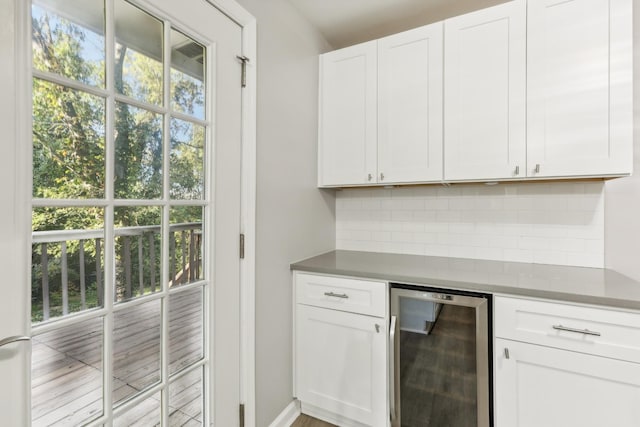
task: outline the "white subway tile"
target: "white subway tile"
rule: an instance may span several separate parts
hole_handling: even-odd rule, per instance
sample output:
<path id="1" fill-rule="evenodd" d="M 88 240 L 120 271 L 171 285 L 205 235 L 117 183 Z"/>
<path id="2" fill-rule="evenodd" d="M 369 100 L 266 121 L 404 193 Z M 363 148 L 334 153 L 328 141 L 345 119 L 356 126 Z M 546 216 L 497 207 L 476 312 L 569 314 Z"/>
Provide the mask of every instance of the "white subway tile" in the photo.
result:
<path id="1" fill-rule="evenodd" d="M 411 221 L 413 218 L 413 213 L 412 211 L 400 210 L 393 210 L 391 214 L 392 220 L 395 221 L 404 221 L 402 222 Z"/>
<path id="2" fill-rule="evenodd" d="M 387 242 L 391 240 L 391 232 L 379 231 L 375 231 L 377 232 L 372 232 L 371 236 L 371 240 L 373 241 L 382 242 Z"/>
<path id="3" fill-rule="evenodd" d="M 426 223 L 424 224 L 425 232 L 432 233 L 445 233 L 449 231 L 449 224 L 447 223 L 431 222 L 430 223 Z"/>
<path id="4" fill-rule="evenodd" d="M 600 266 L 604 265 L 604 183 L 538 183 L 526 184 L 512 183 L 489 187 L 476 184 L 457 185 L 451 187 L 427 186 L 390 189 L 353 189 L 336 192 L 336 248 L 341 249 L 364 250 L 398 253 L 422 253 L 435 256 L 449 256 L 569 265 Z"/>
<path id="5" fill-rule="evenodd" d="M 504 248 L 495 247 L 491 248 L 492 247 L 477 247 L 475 250 L 475 254 L 474 258 L 488 260 L 502 260 L 504 256 Z"/>
<path id="6" fill-rule="evenodd" d="M 376 210 L 381 208 L 381 200 L 376 198 L 370 198 L 362 200 L 362 209 L 372 210 Z"/>
<path id="7" fill-rule="evenodd" d="M 529 250 L 521 249 L 504 249 L 504 261 L 522 262 L 526 262 L 530 263 L 533 262 L 533 251 Z"/>
<path id="8" fill-rule="evenodd" d="M 415 233 L 414 236 L 414 241 L 418 243 L 429 244 L 436 244 L 438 241 L 438 237 L 437 233 L 429 232 L 422 232 L 420 233 Z"/>
<path id="9" fill-rule="evenodd" d="M 425 202 L 424 199 L 418 198 L 411 198 L 409 199 L 403 199 L 402 204 L 402 209 L 408 210 L 412 210 L 416 211 L 420 210 L 424 210 L 425 206 Z"/>
<path id="10" fill-rule="evenodd" d="M 494 235 L 489 237 L 488 242 L 489 249 L 490 248 L 514 249 L 518 248 L 518 242 L 519 238 L 516 236 Z"/>
<path id="11" fill-rule="evenodd" d="M 414 233 L 406 232 L 392 232 L 391 235 L 391 242 L 413 242 L 414 240 L 413 235 L 414 237 Z"/>
<path id="12" fill-rule="evenodd" d="M 380 221 L 388 221 L 392 219 L 392 215 L 390 210 L 377 210 L 371 212 L 371 218 Z"/>
<path id="13" fill-rule="evenodd" d="M 534 250 L 533 255 L 533 262 L 540 264 L 566 264 L 567 260 L 567 253 L 560 251 L 538 250 Z"/>
<path id="14" fill-rule="evenodd" d="M 423 232 L 425 228 L 423 223 L 419 222 L 407 222 L 403 223 L 403 231 L 408 232 L 416 233 L 417 232 Z"/>
<path id="15" fill-rule="evenodd" d="M 462 222 L 458 223 L 454 223 L 449 225 L 449 231 L 452 233 L 473 233 L 475 230 L 475 224 L 473 223 L 465 223 Z"/>
<path id="16" fill-rule="evenodd" d="M 519 239 L 519 249 L 538 250 L 548 250 L 550 247 L 550 242 L 548 238 L 540 237 L 536 237 L 524 236 Z"/>
<path id="17" fill-rule="evenodd" d="M 414 211 L 413 214 L 413 220 L 418 222 L 427 223 L 436 222 L 436 212 L 434 211 Z"/>

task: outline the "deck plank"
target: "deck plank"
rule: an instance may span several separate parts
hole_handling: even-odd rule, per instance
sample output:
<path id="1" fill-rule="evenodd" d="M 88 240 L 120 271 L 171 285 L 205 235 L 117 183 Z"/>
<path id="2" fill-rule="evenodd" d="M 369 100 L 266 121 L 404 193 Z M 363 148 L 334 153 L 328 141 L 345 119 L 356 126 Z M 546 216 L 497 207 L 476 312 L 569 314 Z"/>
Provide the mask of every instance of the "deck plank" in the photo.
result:
<path id="1" fill-rule="evenodd" d="M 32 419 L 34 427 L 45 426 L 79 425 L 83 421 L 97 417 L 102 413 L 102 362 L 103 324 L 101 318 L 49 332 L 34 337 L 32 351 Z M 114 386 L 113 396 L 114 402 L 120 402 L 134 396 L 142 390 L 159 381 L 160 345 L 160 303 L 148 304 L 117 312 L 114 333 Z M 170 372 L 175 372 L 201 359 L 203 352 L 202 336 L 203 326 L 202 293 L 196 290 L 170 296 L 169 323 L 169 336 Z M 191 426 L 202 425 L 202 394 L 201 371 L 197 371 L 170 383 L 170 426 Z M 115 421 L 115 425 L 148 426 L 157 425 L 159 418 L 159 395 L 141 403 Z"/>

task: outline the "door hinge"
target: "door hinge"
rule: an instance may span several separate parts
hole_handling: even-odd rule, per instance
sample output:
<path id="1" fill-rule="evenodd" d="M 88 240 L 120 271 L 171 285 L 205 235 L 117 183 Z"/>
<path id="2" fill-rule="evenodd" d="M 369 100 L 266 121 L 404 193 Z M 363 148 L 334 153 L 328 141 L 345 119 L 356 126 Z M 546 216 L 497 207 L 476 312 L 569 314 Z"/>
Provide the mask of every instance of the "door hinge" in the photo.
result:
<path id="1" fill-rule="evenodd" d="M 240 259 L 244 259 L 245 257 L 245 236 L 244 234 L 240 234 L 239 247 L 239 253 Z"/>
<path id="2" fill-rule="evenodd" d="M 239 407 L 239 427 L 244 427 L 245 423 L 245 408 L 244 404 L 240 404 Z"/>
<path id="3" fill-rule="evenodd" d="M 241 61 L 241 87 L 246 87 L 246 82 L 247 66 L 247 62 L 249 62 L 249 58 L 243 55 L 237 55 L 236 58 Z"/>

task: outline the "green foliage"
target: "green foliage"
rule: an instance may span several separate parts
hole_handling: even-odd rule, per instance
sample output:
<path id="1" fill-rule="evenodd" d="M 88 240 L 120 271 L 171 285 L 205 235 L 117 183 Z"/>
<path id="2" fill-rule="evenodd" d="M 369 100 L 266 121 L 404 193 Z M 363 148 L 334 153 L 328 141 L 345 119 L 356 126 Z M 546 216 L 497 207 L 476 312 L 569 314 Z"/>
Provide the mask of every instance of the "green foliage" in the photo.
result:
<path id="1" fill-rule="evenodd" d="M 156 200 L 163 196 L 163 144 L 171 143 L 169 172 L 171 197 L 177 199 L 199 199 L 203 198 L 204 172 L 204 128 L 185 121 L 171 120 L 171 138 L 163 134 L 163 116 L 123 102 L 115 102 L 114 143 L 112 161 L 107 163 L 106 134 L 106 98 L 34 77 L 33 82 L 33 197 L 45 199 L 102 199 L 106 197 L 106 163 L 114 164 L 113 192 L 116 199 Z M 55 74 L 94 87 L 105 87 L 104 37 L 55 14 L 33 6 L 33 63 L 35 69 Z M 130 249 L 132 275 L 136 284 L 139 268 L 145 275 L 144 292 L 151 292 L 150 278 L 153 270 L 157 288 L 161 279 L 160 263 L 161 245 L 159 227 L 162 222 L 162 209 L 158 207 L 115 208 L 114 227 L 157 226 L 153 231 L 147 231 L 141 238 L 131 237 L 126 246 Z M 114 84 L 119 93 L 153 105 L 163 105 L 162 64 L 122 44 L 116 44 Z M 32 254 L 32 283 L 33 321 L 43 319 L 42 279 L 49 281 L 51 316 L 61 314 L 53 306 L 60 305 L 63 262 L 60 243 L 34 244 Z M 32 219 L 34 232 L 65 230 L 104 230 L 104 209 L 87 203 L 85 208 L 34 208 Z M 175 110 L 188 114 L 201 113 L 204 107 L 203 83 L 180 72 L 171 71 L 172 105 Z M 83 240 L 85 283 L 88 308 L 99 305 L 98 277 L 104 278 L 103 263 L 104 240 L 97 238 Z M 80 239 L 66 241 L 69 296 L 71 302 L 79 300 L 80 284 Z M 123 263 L 125 238 L 119 237 L 115 240 L 116 266 L 116 293 L 120 296 L 128 274 Z M 171 208 L 171 222 L 202 222 L 202 209 L 197 207 Z M 182 260 L 182 245 L 178 244 L 172 257 Z M 70 311 L 83 309 L 80 304 Z M 144 256 L 139 259 L 138 248 Z"/>

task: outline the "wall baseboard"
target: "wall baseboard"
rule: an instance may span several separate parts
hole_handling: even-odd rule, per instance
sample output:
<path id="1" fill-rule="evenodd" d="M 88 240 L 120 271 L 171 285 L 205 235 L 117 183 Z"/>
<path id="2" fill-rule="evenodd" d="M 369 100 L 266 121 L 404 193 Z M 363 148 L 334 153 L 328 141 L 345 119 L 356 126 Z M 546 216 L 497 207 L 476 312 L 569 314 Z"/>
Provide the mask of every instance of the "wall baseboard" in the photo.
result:
<path id="1" fill-rule="evenodd" d="M 293 400 L 274 420 L 269 427 L 290 427 L 291 425 L 297 418 L 301 413 L 299 404 L 297 400 Z"/>

